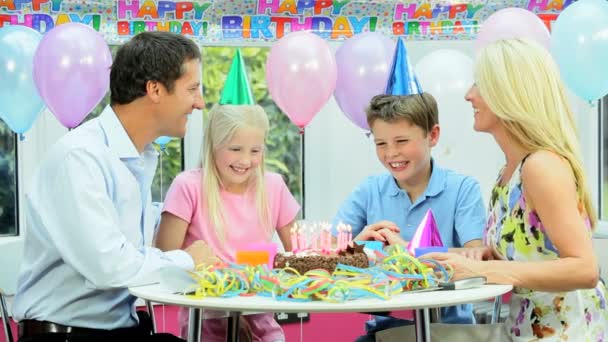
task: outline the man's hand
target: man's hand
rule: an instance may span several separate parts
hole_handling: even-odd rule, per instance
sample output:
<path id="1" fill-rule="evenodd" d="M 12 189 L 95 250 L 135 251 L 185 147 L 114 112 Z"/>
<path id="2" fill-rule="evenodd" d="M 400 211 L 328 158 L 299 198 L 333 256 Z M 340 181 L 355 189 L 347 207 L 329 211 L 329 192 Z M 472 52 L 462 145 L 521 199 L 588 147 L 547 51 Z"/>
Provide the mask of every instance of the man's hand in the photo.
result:
<path id="1" fill-rule="evenodd" d="M 184 250 L 192 257 L 195 265 L 196 266 L 203 264 L 214 264 L 220 262 L 220 259 L 216 257 L 211 247 L 201 240 L 197 240 Z"/>
<path id="2" fill-rule="evenodd" d="M 381 221 L 376 223 L 366 226 L 361 233 L 356 236 L 353 240 L 375 240 L 385 242 L 387 242 L 387 238 L 378 232 L 383 229 L 387 229 L 393 232 L 399 233 L 400 230 L 395 223 L 388 221 Z"/>

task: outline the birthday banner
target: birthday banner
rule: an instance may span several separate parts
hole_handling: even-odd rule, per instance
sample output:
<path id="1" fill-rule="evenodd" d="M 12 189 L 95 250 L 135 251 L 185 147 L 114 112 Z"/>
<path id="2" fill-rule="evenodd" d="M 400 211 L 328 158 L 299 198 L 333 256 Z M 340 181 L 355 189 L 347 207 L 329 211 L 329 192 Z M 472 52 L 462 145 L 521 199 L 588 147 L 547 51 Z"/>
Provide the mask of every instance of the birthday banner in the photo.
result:
<path id="1" fill-rule="evenodd" d="M 114 1 L 54 0 L 0 0 L 0 28 L 6 25 L 26 25 L 44 34 L 57 25 L 73 22 L 83 23 L 102 33 L 108 43 L 121 43 L 139 32 L 148 31 L 170 31 L 189 36 L 199 43 L 207 43 L 237 41 L 274 41 L 291 32 L 303 30 L 309 30 L 328 40 L 343 40 L 362 32 L 380 32 L 388 36 L 399 37 L 410 40 L 459 40 L 474 39 L 481 23 L 494 12 L 507 7 L 520 7 L 531 11 L 538 15 L 548 27 L 573 0 L 533 0 L 495 1 L 491 0 L 411 1 L 293 0 L 246 0 L 242 1 L 226 0 L 190 1 L 122 0 Z"/>

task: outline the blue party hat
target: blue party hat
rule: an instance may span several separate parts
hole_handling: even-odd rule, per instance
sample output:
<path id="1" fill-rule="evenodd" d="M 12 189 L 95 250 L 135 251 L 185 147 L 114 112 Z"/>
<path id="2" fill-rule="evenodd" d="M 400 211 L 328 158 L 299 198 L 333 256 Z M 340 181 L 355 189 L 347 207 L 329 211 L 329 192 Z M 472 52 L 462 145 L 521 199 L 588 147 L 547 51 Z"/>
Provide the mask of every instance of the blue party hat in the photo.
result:
<path id="1" fill-rule="evenodd" d="M 388 95 L 404 95 L 422 94 L 422 89 L 414 73 L 408 58 L 405 46 L 401 38 L 399 38 L 396 47 L 393 59 L 392 67 L 389 76 L 385 92 Z"/>

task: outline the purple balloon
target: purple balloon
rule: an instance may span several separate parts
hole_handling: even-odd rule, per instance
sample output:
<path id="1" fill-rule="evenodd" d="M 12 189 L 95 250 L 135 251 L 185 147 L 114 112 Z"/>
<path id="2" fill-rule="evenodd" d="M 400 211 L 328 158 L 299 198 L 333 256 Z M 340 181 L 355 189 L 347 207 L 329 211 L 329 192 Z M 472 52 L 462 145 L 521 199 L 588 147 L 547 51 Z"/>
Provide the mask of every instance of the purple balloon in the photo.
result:
<path id="1" fill-rule="evenodd" d="M 109 77 L 112 58 L 109 48 L 101 35 L 89 26 L 78 23 L 66 23 L 51 29 L 42 39 L 34 55 L 33 78 L 39 93 L 49 109 L 66 128 L 73 128 L 78 126 L 87 115 L 98 104 L 109 89 Z"/>
<path id="2" fill-rule="evenodd" d="M 337 50 L 336 57 L 338 76 L 334 96 L 339 106 L 346 116 L 356 125 L 365 130 L 369 130 L 365 110 L 373 96 L 384 93 L 388 78 L 395 49 L 395 42 L 380 33 L 369 32 L 356 35 L 345 41 Z"/>

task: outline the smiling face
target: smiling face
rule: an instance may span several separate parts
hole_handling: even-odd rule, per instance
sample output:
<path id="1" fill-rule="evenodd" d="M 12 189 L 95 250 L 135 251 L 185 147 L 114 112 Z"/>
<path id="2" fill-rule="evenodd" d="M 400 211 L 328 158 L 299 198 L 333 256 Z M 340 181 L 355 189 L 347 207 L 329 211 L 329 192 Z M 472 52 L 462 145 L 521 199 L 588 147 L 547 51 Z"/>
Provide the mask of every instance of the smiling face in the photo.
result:
<path id="1" fill-rule="evenodd" d="M 486 132 L 491 133 L 499 124 L 499 120 L 495 113 L 491 110 L 485 101 L 482 97 L 477 86 L 474 84 L 467 92 L 465 96 L 465 100 L 470 102 L 473 108 L 474 114 L 474 130 L 481 132 Z"/>
<path id="2" fill-rule="evenodd" d="M 163 85 L 159 103 L 158 113 L 157 117 L 161 131 L 159 135 L 178 137 L 183 137 L 186 132 L 186 127 L 188 116 L 195 109 L 203 109 L 204 103 L 200 88 L 201 73 L 200 70 L 200 59 L 193 59 L 183 64 L 184 73 L 174 83 L 171 93 Z"/>
<path id="3" fill-rule="evenodd" d="M 244 127 L 236 129 L 234 134 L 230 140 L 225 144 L 217 148 L 214 153 L 215 164 L 222 184 L 227 191 L 237 193 L 241 193 L 247 190 L 250 181 L 254 176 L 258 168 L 263 161 L 264 153 L 264 142 L 265 136 L 263 130 L 255 127 Z"/>
<path id="4" fill-rule="evenodd" d="M 439 125 L 434 125 L 427 135 L 422 128 L 411 123 L 406 118 L 392 122 L 388 122 L 383 120 L 375 120 L 371 127 L 376 148 L 376 153 L 379 160 L 395 179 L 401 188 L 407 190 L 427 181 L 430 176 L 430 161 L 431 157 L 430 152 L 432 147 L 436 145 L 439 137 Z"/>

